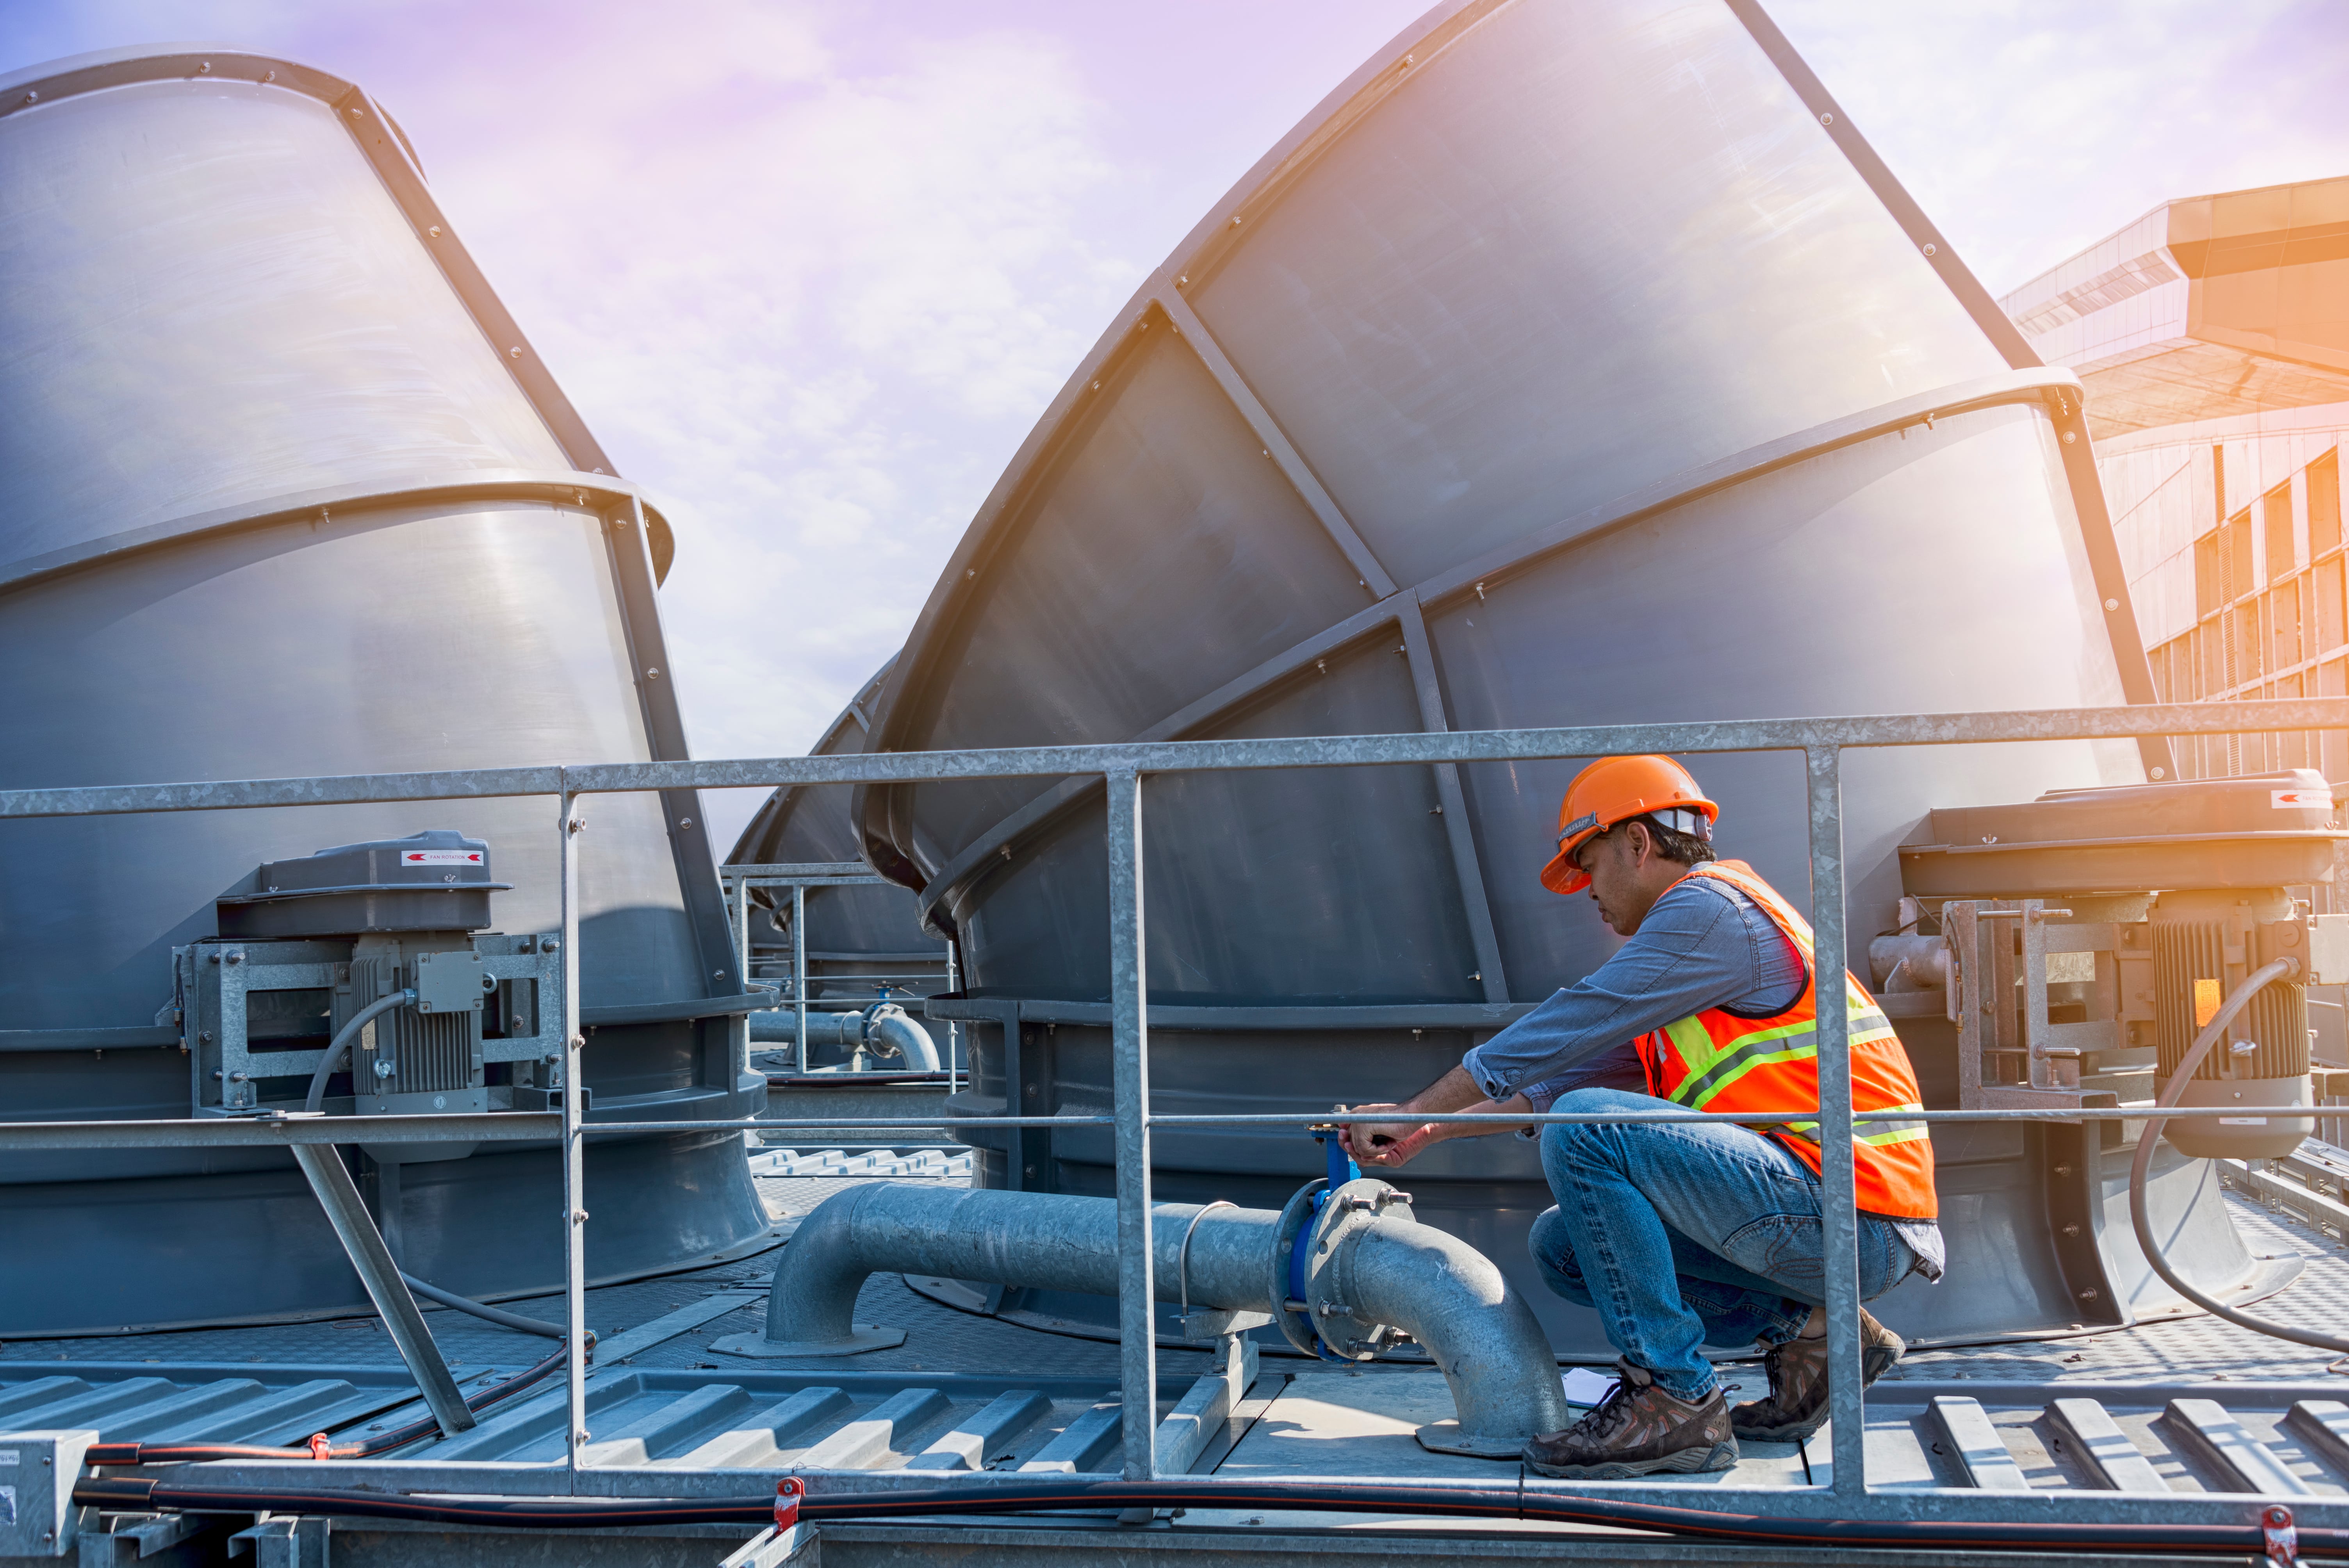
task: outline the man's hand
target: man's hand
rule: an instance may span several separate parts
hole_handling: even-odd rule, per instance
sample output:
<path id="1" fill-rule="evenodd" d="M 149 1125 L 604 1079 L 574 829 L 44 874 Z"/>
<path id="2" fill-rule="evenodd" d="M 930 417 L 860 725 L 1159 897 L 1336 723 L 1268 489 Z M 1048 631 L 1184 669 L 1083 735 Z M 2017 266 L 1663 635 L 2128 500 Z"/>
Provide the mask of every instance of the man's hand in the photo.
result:
<path id="1" fill-rule="evenodd" d="M 1346 1121 L 1340 1128 L 1341 1143 L 1351 1158 L 1363 1166 L 1395 1167 L 1404 1164 L 1424 1148 L 1444 1135 L 1444 1127 L 1412 1119 L 1386 1119 L 1369 1121 Z M 1392 1103 L 1374 1103 L 1354 1108 L 1352 1113 L 1406 1112 L 1405 1107 Z"/>

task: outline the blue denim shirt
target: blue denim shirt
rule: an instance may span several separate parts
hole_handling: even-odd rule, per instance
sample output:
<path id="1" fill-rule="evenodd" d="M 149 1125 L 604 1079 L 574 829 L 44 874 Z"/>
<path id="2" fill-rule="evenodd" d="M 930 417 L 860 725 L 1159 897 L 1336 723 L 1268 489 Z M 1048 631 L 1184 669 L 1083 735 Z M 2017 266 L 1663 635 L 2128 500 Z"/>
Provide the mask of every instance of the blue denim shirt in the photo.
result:
<path id="1" fill-rule="evenodd" d="M 1765 1016 L 1792 1006 L 1806 983 L 1804 962 L 1792 942 L 1765 912 L 1741 891 L 1714 877 L 1682 880 L 1662 893 L 1633 935 L 1593 974 L 1553 996 L 1464 1057 L 1463 1066 L 1491 1101 L 1523 1093 L 1537 1111 L 1547 1110 L 1558 1097 L 1578 1088 L 1604 1088 L 1649 1092 L 1632 1042 L 1638 1037 L 1711 1007 Z M 1920 1272 L 1937 1281 L 1946 1256 L 1936 1222 L 1898 1220 L 1894 1227 L 1920 1258 Z"/>
<path id="2" fill-rule="evenodd" d="M 1547 1110 L 1558 1096 L 1578 1088 L 1600 1087 L 1646 1092 L 1646 1081 L 1630 1043 L 1635 1037 L 1714 1006 L 1765 1016 L 1793 1005 L 1806 984 L 1804 960 L 1773 919 L 1741 891 L 1716 878 L 1699 877 L 1677 882 L 1659 898 L 1634 935 L 1589 976 L 1555 994 L 1529 1013 L 1466 1054 L 1463 1065 L 1490 1099 L 1499 1101 L 1523 1092 L 1536 1110 Z"/>

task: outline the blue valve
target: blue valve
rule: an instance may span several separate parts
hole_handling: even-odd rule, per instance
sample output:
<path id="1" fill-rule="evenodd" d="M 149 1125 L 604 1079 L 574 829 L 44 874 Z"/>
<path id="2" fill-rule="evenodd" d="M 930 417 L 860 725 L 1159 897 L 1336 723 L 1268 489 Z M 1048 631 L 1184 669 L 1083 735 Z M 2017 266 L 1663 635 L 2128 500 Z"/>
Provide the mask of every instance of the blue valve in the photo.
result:
<path id="1" fill-rule="evenodd" d="M 1312 1136 L 1325 1146 L 1329 1188 L 1333 1191 L 1348 1181 L 1360 1178 L 1361 1174 L 1359 1165 L 1347 1152 L 1337 1128 L 1314 1129 Z"/>
<path id="2" fill-rule="evenodd" d="M 1307 1207 L 1304 1223 L 1288 1259 L 1288 1279 L 1290 1300 L 1303 1300 L 1306 1291 L 1307 1237 L 1311 1234 L 1332 1193 L 1347 1182 L 1361 1177 L 1360 1166 L 1346 1150 L 1338 1128 L 1327 1125 L 1311 1128 L 1311 1136 L 1323 1144 L 1327 1163 L 1327 1184 L 1306 1199 Z M 1340 1363 L 1347 1359 L 1333 1354 L 1320 1344 L 1318 1331 L 1306 1317 L 1304 1330 L 1313 1350 L 1323 1359 Z"/>

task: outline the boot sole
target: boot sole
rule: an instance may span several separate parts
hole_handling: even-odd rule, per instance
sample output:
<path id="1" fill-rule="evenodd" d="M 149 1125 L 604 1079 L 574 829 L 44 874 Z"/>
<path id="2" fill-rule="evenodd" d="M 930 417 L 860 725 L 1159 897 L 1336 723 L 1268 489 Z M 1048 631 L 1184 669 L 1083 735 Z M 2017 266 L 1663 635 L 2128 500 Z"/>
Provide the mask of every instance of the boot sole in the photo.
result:
<path id="1" fill-rule="evenodd" d="M 1754 1427 L 1737 1423 L 1733 1415 L 1732 1434 L 1739 1439 L 1765 1442 L 1795 1442 L 1806 1440 L 1827 1423 L 1828 1413 L 1824 1409 L 1809 1420 L 1770 1427 Z M 1903 1357 L 1907 1346 L 1901 1341 L 1897 1347 L 1887 1346 L 1868 1347 L 1863 1354 L 1863 1388 L 1869 1387 Z"/>
<path id="2" fill-rule="evenodd" d="M 1650 1460 L 1620 1461 L 1578 1465 L 1553 1465 L 1525 1456 L 1527 1466 L 1543 1476 L 1559 1479 L 1625 1479 L 1658 1473 L 1711 1473 L 1731 1470 L 1740 1460 L 1736 1440 L 1733 1439 L 1707 1449 L 1690 1448 Z"/>

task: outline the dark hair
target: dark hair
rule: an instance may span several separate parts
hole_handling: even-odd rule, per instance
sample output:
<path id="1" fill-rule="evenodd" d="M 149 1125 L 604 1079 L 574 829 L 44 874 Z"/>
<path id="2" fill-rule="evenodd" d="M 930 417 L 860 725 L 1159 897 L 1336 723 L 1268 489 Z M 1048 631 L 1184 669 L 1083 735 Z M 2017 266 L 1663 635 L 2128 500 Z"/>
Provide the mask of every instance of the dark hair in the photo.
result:
<path id="1" fill-rule="evenodd" d="M 1609 832 L 1636 822 L 1647 830 L 1656 852 L 1660 857 L 1681 864 L 1692 866 L 1715 861 L 1717 856 L 1710 841 L 1662 827 L 1652 816 L 1640 815 L 1617 824 Z"/>

